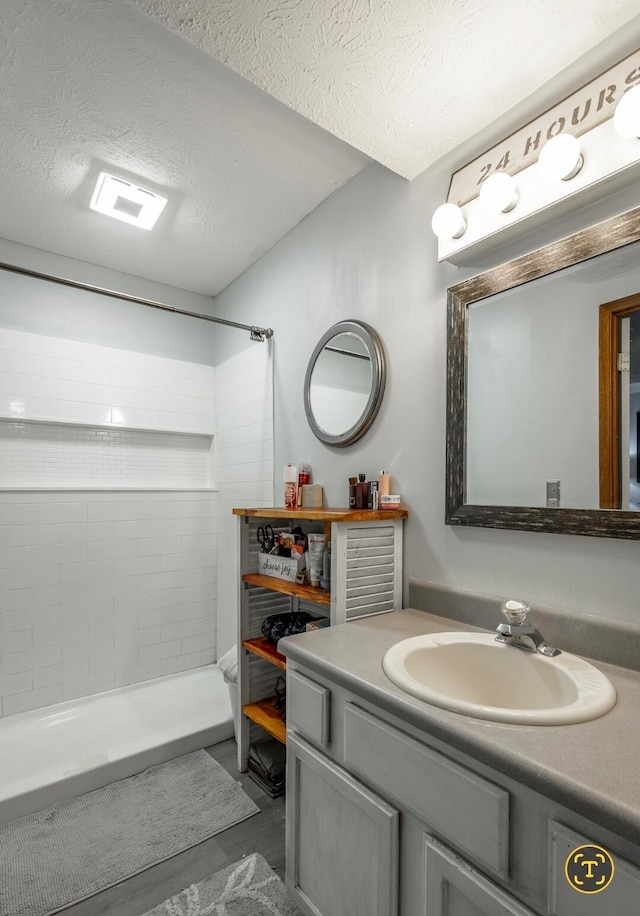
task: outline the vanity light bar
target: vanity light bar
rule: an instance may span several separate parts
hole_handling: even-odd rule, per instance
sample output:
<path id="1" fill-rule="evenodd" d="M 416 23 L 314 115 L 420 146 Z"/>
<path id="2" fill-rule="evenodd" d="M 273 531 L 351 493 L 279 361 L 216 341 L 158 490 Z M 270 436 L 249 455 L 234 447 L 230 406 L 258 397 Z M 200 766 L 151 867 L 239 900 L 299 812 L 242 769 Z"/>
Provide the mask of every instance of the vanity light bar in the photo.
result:
<path id="1" fill-rule="evenodd" d="M 510 237 L 543 224 L 549 217 L 547 211 L 554 207 L 554 216 L 600 198 L 637 177 L 640 171 L 640 55 L 639 49 L 465 166 L 452 174 L 447 203 L 436 209 L 431 227 L 439 239 L 438 259 L 461 264 L 487 250 L 499 234 L 508 229 Z"/>

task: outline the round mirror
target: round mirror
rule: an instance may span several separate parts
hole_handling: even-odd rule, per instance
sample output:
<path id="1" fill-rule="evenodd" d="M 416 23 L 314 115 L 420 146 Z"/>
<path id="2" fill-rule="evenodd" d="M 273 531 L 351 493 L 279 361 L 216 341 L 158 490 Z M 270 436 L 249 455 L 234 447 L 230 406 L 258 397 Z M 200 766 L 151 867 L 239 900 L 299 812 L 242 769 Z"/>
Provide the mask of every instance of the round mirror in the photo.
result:
<path id="1" fill-rule="evenodd" d="M 358 440 L 370 427 L 379 409 L 384 391 L 386 376 L 384 352 L 380 338 L 374 330 L 363 322 L 349 320 L 336 324 L 325 333 L 313 351 L 305 376 L 304 392 L 305 410 L 309 424 L 316 437 L 326 444 L 341 447 L 349 445 Z"/>

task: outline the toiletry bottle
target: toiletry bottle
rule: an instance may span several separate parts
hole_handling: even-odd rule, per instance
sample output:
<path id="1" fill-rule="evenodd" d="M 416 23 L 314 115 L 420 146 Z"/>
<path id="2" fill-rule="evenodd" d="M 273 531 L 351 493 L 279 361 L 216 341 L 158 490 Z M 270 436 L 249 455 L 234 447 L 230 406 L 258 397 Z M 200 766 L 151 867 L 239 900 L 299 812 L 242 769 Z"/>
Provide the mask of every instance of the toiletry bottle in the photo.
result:
<path id="1" fill-rule="evenodd" d="M 349 477 L 349 495 L 348 504 L 350 509 L 356 509 L 356 496 L 357 484 L 358 482 L 357 477 Z"/>
<path id="2" fill-rule="evenodd" d="M 366 476 L 363 472 L 358 475 L 358 482 L 356 488 L 356 509 L 366 509 L 368 506 L 368 485 L 366 482 Z"/>
<path id="3" fill-rule="evenodd" d="M 289 464 L 284 467 L 284 507 L 287 509 L 297 509 L 297 466 Z"/>
<path id="4" fill-rule="evenodd" d="M 369 508 L 376 511 L 379 507 L 379 481 L 369 481 Z"/>
<path id="5" fill-rule="evenodd" d="M 330 591 L 331 587 L 331 539 L 327 540 L 327 541 L 323 556 L 323 573 L 321 585 L 326 591 Z"/>
<path id="6" fill-rule="evenodd" d="M 309 484 L 311 480 L 311 469 L 310 465 L 303 463 L 298 466 L 298 480 L 297 485 L 298 489 L 297 496 L 297 504 L 300 508 L 303 504 L 302 495 L 302 487 Z"/>
<path id="7" fill-rule="evenodd" d="M 390 476 L 388 471 L 382 470 L 379 476 L 379 496 L 386 495 L 390 495 Z"/>

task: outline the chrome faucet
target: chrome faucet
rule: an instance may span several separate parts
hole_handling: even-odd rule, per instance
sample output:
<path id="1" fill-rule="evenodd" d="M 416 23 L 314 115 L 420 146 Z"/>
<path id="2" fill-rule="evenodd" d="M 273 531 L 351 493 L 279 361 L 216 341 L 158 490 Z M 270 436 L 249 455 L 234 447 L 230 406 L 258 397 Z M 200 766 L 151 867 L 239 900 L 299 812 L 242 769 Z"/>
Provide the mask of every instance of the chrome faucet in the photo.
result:
<path id="1" fill-rule="evenodd" d="M 496 641 L 530 651 L 537 652 L 548 657 L 553 657 L 560 654 L 560 650 L 550 646 L 546 643 L 540 632 L 527 622 L 528 606 L 522 602 L 511 600 L 503 604 L 501 610 L 507 621 L 498 625 Z"/>

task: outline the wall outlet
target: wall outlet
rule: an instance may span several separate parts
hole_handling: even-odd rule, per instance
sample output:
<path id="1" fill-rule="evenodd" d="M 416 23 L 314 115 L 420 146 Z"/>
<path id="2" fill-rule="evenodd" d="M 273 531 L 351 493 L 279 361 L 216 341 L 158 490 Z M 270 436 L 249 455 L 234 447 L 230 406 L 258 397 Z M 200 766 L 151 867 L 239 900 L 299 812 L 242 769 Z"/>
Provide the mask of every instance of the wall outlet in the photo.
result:
<path id="1" fill-rule="evenodd" d="M 546 506 L 552 508 L 560 508 L 560 480 L 546 480 Z"/>

